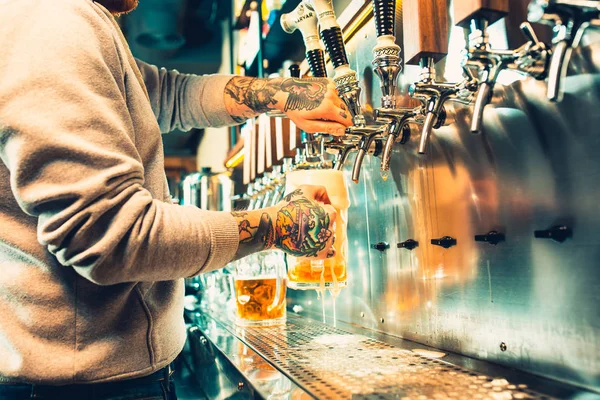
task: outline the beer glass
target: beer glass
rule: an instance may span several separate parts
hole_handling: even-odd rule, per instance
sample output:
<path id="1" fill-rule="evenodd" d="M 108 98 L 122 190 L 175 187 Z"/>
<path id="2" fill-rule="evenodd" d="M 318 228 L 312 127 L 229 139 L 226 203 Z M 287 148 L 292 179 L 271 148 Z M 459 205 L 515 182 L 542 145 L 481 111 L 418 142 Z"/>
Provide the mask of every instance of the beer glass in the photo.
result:
<path id="1" fill-rule="evenodd" d="M 236 323 L 241 326 L 270 326 L 284 324 L 286 319 L 286 297 L 285 264 L 279 252 L 267 251 L 255 255 L 255 257 L 247 257 L 238 261 L 235 268 L 234 279 L 236 302 Z"/>
<path id="2" fill-rule="evenodd" d="M 327 169 L 294 170 L 286 175 L 286 193 L 291 193 L 299 186 L 304 184 L 325 186 L 331 202 L 337 213 L 335 224 L 335 238 L 334 247 L 336 252 L 334 257 L 323 260 L 316 260 L 312 257 L 297 257 L 287 256 L 288 272 L 288 287 L 295 289 L 317 289 L 329 288 L 334 289 L 345 287 L 347 282 L 346 268 L 348 251 L 347 230 L 348 208 L 350 204 L 347 188 L 342 171 Z"/>

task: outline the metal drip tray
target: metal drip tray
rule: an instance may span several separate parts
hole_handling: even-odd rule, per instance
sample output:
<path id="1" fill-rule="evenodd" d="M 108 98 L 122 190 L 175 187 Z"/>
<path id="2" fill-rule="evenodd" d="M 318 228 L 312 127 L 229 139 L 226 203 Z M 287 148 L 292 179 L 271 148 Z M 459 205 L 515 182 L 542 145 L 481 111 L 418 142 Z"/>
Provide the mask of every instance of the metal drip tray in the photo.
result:
<path id="1" fill-rule="evenodd" d="M 511 382 L 503 377 L 482 375 L 471 370 L 364 336 L 352 333 L 303 318 L 289 316 L 287 325 L 283 327 L 263 328 L 238 328 L 230 324 L 224 323 L 233 334 L 287 375 L 301 387 L 316 398 L 329 399 L 440 399 L 450 398 L 471 399 L 549 399 L 553 397 L 531 390 L 527 385 Z"/>

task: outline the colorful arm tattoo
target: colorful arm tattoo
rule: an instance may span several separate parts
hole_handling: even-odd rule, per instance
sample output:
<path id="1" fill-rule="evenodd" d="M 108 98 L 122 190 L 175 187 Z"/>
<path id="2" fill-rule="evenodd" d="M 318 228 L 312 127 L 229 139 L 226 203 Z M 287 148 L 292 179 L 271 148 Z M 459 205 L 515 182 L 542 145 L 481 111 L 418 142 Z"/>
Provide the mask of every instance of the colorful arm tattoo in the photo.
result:
<path id="1" fill-rule="evenodd" d="M 285 198 L 286 203 L 277 210 L 274 225 L 269 209 L 245 212 L 232 212 L 233 216 L 237 219 L 239 231 L 239 245 L 236 260 L 256 252 L 275 247 L 293 256 L 300 257 L 314 257 L 324 250 L 333 233 L 329 228 L 330 224 L 330 216 L 319 203 L 304 197 L 302 191 L 298 189 L 289 194 Z"/>

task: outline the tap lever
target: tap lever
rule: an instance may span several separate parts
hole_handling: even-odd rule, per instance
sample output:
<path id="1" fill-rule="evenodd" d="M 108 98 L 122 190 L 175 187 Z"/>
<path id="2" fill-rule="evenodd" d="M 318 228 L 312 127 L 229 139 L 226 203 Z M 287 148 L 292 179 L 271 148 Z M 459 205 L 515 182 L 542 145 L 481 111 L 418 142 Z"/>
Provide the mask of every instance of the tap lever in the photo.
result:
<path id="1" fill-rule="evenodd" d="M 542 230 L 538 230 L 534 231 L 534 238 L 540 238 L 551 239 L 555 241 L 560 243 L 564 242 L 567 238 L 571 238 L 573 233 L 571 229 L 567 226 L 562 226 L 554 226 L 548 229 Z"/>
<path id="2" fill-rule="evenodd" d="M 436 239 L 431 239 L 431 244 L 434 245 L 442 247 L 445 249 L 447 249 L 457 245 L 457 241 L 456 239 L 449 236 L 444 236 L 444 237 Z"/>
<path id="3" fill-rule="evenodd" d="M 377 250 L 381 252 L 383 252 L 391 247 L 390 246 L 387 242 L 380 242 L 376 244 L 372 244 L 371 247 L 372 249 Z"/>
<path id="4" fill-rule="evenodd" d="M 528 41 L 536 45 L 540 43 L 541 43 L 538 38 L 530 23 L 526 22 L 522 22 L 520 26 L 520 29 L 523 34 Z"/>
<path id="5" fill-rule="evenodd" d="M 505 242 L 505 236 L 504 234 L 494 230 L 492 230 L 486 234 L 480 235 L 475 235 L 474 240 L 477 242 L 484 242 L 488 243 L 492 245 L 496 245 L 501 242 Z"/>
<path id="6" fill-rule="evenodd" d="M 388 35 L 395 35 L 395 22 L 396 0 L 373 0 L 373 11 L 374 15 L 377 34 L 378 37 Z"/>
<path id="7" fill-rule="evenodd" d="M 373 60 L 374 70 L 380 81 L 380 85 L 382 92 L 382 108 L 395 108 L 395 97 L 397 85 L 397 77 L 402 68 L 400 64 L 401 60 L 400 55 L 400 48 L 395 42 L 395 22 L 396 0 L 373 0 L 373 9 L 377 34 L 377 42 L 373 50 L 374 59 Z"/>
<path id="8" fill-rule="evenodd" d="M 408 239 L 405 241 L 401 242 L 397 244 L 397 248 L 403 248 L 411 251 L 417 247 L 419 246 L 419 242 L 412 239 Z"/>

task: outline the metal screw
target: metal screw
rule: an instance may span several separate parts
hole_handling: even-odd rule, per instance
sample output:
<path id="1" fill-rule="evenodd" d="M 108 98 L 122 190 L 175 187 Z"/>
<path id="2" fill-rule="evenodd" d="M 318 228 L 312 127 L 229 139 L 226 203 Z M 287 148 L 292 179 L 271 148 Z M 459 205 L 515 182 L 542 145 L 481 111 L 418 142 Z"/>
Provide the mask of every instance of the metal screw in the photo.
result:
<path id="1" fill-rule="evenodd" d="M 239 383 L 238 381 L 238 390 L 240 391 L 244 389 L 244 383 L 240 381 Z"/>
<path id="2" fill-rule="evenodd" d="M 386 322 L 385 321 L 384 318 L 381 318 L 380 321 L 382 323 Z"/>
<path id="3" fill-rule="evenodd" d="M 365 313 L 363 312 L 360 313 L 361 318 L 364 318 L 365 317 Z"/>
<path id="4" fill-rule="evenodd" d="M 507 350 L 507 346 L 506 343 L 502 342 L 500 345 L 500 350 L 503 352 Z"/>

